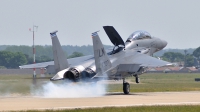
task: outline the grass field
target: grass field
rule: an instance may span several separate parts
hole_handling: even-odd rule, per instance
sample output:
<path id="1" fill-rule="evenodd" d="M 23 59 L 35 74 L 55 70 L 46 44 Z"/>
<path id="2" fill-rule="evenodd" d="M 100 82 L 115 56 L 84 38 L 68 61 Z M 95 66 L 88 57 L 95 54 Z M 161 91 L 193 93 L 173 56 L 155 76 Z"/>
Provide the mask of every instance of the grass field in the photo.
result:
<path id="1" fill-rule="evenodd" d="M 130 107 L 115 107 L 101 108 L 97 108 L 81 109 L 65 110 L 43 110 L 46 112 L 200 112 L 200 106 L 196 105 L 184 105 L 182 106 L 146 106 Z M 42 111 L 30 110 L 28 111 L 25 112 L 40 112 Z M 24 112 L 26 111 L 22 111 L 20 112 Z"/>
<path id="2" fill-rule="evenodd" d="M 200 89 L 200 82 L 195 82 L 194 79 L 200 77 L 200 74 L 184 73 L 180 74 L 176 73 L 159 73 L 155 74 L 151 73 L 147 73 L 149 74 L 144 74 L 140 76 L 140 84 L 131 84 L 131 92 L 161 92 L 178 91 L 199 91 Z M 109 84 L 108 87 L 108 91 L 111 92 L 122 92 L 122 84 Z M 135 82 L 135 78 L 128 78 L 133 82 Z"/>
<path id="3" fill-rule="evenodd" d="M 163 73 L 157 73 L 155 74 L 151 73 L 152 74 L 148 73 L 149 74 L 144 74 L 140 76 L 140 79 L 141 83 L 139 84 L 135 84 L 135 78 L 133 77 L 128 78 L 129 81 L 131 85 L 131 92 L 162 92 L 181 91 L 200 91 L 200 82 L 195 82 L 194 79 L 196 78 L 200 78 L 200 74 L 188 73 L 183 74 Z M 0 75 L 0 96 L 8 95 L 19 95 L 19 94 L 23 96 L 30 95 L 31 91 L 34 89 L 38 89 L 45 84 L 48 83 L 51 76 L 47 75 L 43 78 L 38 77 L 37 79 L 32 80 L 32 75 Z M 45 112 L 77 112 L 86 112 L 90 111 L 95 112 L 144 112 L 194 112 L 200 112 L 200 105 L 184 105 L 182 106 L 149 106 L 127 107 L 118 107 L 96 108 L 80 109 L 64 110 L 45 110 Z M 107 91 L 110 92 L 122 92 L 122 84 L 118 83 L 107 84 Z M 28 110 L 27 112 L 39 112 L 41 111 L 33 110 Z M 60 83 L 60 81 L 56 81 L 52 83 Z M 21 111 L 24 112 L 26 111 Z"/>
<path id="4" fill-rule="evenodd" d="M 183 74 L 179 74 L 175 73 L 176 74 L 170 73 L 158 73 L 156 74 L 151 73 L 140 75 L 140 79 L 141 83 L 139 84 L 135 84 L 135 80 L 134 76 L 127 79 L 134 83 L 131 83 L 131 92 L 160 92 L 179 91 L 200 91 L 200 82 L 196 82 L 195 83 L 194 78 L 200 77 L 200 74 L 188 73 Z M 32 79 L 32 75 L 0 75 L 0 95 L 11 94 L 16 94 L 29 95 L 33 89 L 35 89 L 39 88 L 44 84 L 48 82 L 49 82 L 50 76 L 48 75 L 44 78 L 38 78 L 34 80 Z M 120 83 L 108 84 L 107 87 L 107 91 L 110 92 L 122 92 L 122 84 Z M 52 83 L 59 83 L 59 81 L 56 81 Z"/>
<path id="5" fill-rule="evenodd" d="M 48 82 L 49 82 L 50 76 L 48 75 L 45 77 L 41 78 L 38 76 L 40 78 L 34 79 L 33 80 L 32 75 L 0 75 L 0 95 L 20 95 L 18 94 L 23 95 L 30 95 L 30 94 L 32 90 L 32 89 L 36 89 L 41 87 L 44 84 Z"/>

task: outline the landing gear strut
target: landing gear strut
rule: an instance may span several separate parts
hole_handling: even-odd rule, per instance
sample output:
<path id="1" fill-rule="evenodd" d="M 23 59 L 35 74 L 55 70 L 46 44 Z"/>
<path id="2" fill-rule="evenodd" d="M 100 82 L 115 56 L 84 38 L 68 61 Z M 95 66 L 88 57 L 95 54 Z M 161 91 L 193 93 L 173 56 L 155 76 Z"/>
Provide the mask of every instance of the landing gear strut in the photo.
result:
<path id="1" fill-rule="evenodd" d="M 136 83 L 140 83 L 140 80 L 137 74 L 135 77 L 135 79 Z"/>
<path id="2" fill-rule="evenodd" d="M 130 90 L 130 86 L 128 82 L 125 81 L 125 78 L 123 78 L 123 90 L 124 94 L 129 94 Z"/>

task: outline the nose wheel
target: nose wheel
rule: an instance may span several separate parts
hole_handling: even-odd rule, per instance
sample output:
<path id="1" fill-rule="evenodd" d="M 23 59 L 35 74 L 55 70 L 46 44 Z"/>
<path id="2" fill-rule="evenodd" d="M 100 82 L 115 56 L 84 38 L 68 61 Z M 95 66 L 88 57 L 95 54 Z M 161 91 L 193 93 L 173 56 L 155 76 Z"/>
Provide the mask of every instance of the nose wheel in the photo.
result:
<path id="1" fill-rule="evenodd" d="M 129 94 L 130 90 L 130 85 L 127 81 L 126 83 L 124 78 L 123 81 L 123 90 L 124 94 Z"/>

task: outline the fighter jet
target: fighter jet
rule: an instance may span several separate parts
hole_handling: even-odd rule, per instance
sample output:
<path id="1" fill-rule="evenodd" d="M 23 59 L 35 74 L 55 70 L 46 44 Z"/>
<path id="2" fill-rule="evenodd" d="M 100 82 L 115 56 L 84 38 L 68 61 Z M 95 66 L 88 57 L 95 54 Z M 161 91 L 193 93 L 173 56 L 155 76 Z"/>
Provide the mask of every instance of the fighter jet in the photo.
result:
<path id="1" fill-rule="evenodd" d="M 92 78 L 99 77 L 106 77 L 110 79 L 123 79 L 123 90 L 125 94 L 129 94 L 130 88 L 130 87 L 129 83 L 125 81 L 125 78 L 130 76 L 134 76 L 136 79 L 136 83 L 139 83 L 139 80 L 138 75 L 140 75 L 144 72 L 146 67 L 154 67 L 166 65 L 171 64 L 146 55 L 148 54 L 152 55 L 153 54 L 150 54 L 163 48 L 166 46 L 166 42 L 162 40 L 156 39 L 153 41 L 153 38 L 150 39 L 150 35 L 146 32 L 142 31 L 137 31 L 139 32 L 134 32 L 127 40 L 125 44 L 127 46 L 118 47 L 118 49 L 114 50 L 111 53 L 111 57 L 106 54 L 102 44 L 98 35 L 97 32 L 92 33 L 94 52 L 96 71 L 97 74 Z M 148 38 L 150 42 L 149 46 L 151 46 L 151 47 L 142 46 L 138 46 L 146 41 L 144 40 Z M 153 48 L 152 46 L 155 46 L 155 44 L 159 46 Z M 158 43 L 151 44 L 152 43 L 156 41 Z M 160 43 L 162 42 L 160 46 L 157 44 Z M 144 42 L 138 42 L 140 41 L 144 41 Z M 147 44 L 143 44 L 145 45 L 149 44 L 148 43 L 148 41 Z"/>
<path id="2" fill-rule="evenodd" d="M 51 32 L 50 35 L 52 39 L 53 52 L 54 56 L 54 64 L 56 71 L 58 71 L 56 75 L 49 80 L 53 81 L 57 80 L 66 79 L 73 81 L 94 81 L 106 79 L 109 80 L 118 80 L 123 79 L 123 90 L 124 94 L 129 94 L 130 90 L 130 86 L 128 82 L 126 82 L 125 78 L 134 76 L 136 83 L 139 83 L 139 75 L 143 74 L 147 67 L 157 67 L 161 66 L 170 65 L 170 63 L 156 58 L 152 57 L 153 53 L 154 53 L 164 48 L 167 44 L 167 42 L 158 38 L 151 36 L 148 32 L 144 31 L 137 31 L 132 33 L 125 42 L 123 40 L 113 26 L 103 26 L 104 29 L 110 40 L 114 46 L 112 50 L 108 52 L 106 52 L 99 37 L 97 32 L 92 33 L 94 56 L 92 55 L 82 57 L 74 58 L 66 60 L 59 41 L 57 37 L 57 31 Z M 30 65 L 19 66 L 22 68 L 31 68 L 41 66 L 45 66 L 52 62 L 43 63 Z"/>

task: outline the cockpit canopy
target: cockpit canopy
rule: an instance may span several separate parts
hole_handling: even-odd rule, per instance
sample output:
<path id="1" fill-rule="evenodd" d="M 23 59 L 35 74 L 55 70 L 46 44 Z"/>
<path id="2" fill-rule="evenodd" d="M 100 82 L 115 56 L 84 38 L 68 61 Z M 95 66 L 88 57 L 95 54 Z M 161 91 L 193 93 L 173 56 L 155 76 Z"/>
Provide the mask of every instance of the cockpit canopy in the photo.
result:
<path id="1" fill-rule="evenodd" d="M 127 41 L 141 40 L 144 39 L 151 39 L 151 36 L 148 32 L 140 30 L 141 31 L 136 31 L 131 34 L 128 38 Z"/>

